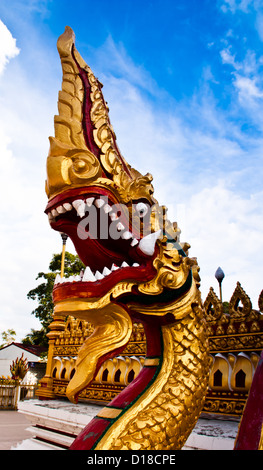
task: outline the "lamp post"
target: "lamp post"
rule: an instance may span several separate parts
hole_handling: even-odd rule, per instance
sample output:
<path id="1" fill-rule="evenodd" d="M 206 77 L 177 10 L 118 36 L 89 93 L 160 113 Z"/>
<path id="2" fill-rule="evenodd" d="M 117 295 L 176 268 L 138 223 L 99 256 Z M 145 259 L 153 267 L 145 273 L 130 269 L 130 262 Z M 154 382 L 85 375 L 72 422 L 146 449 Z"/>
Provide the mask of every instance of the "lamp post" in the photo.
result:
<path id="1" fill-rule="evenodd" d="M 60 234 L 63 242 L 62 248 L 61 265 L 61 280 L 64 276 L 64 266 L 65 260 L 66 242 L 68 237 L 69 236 L 64 233 L 61 232 Z"/>
<path id="2" fill-rule="evenodd" d="M 222 269 L 220 268 L 222 267 L 218 267 L 218 268 L 215 273 L 215 277 L 217 280 L 219 284 L 220 301 L 222 302 L 222 282 L 225 276 L 225 275 Z"/>
<path id="3" fill-rule="evenodd" d="M 53 313 L 53 319 L 49 326 L 49 330 L 50 330 L 47 334 L 49 341 L 48 353 L 46 371 L 45 376 L 40 380 L 38 389 L 35 394 L 41 399 L 54 399 L 55 397 L 53 382 L 54 379 L 52 373 L 54 363 L 53 361 L 55 344 L 57 339 L 64 330 L 65 324 L 65 319 L 63 315 L 54 312 Z M 62 249 L 61 264 L 61 280 L 64 275 L 64 268 L 65 256 L 66 242 L 68 237 L 65 233 L 60 233 L 63 243 Z"/>

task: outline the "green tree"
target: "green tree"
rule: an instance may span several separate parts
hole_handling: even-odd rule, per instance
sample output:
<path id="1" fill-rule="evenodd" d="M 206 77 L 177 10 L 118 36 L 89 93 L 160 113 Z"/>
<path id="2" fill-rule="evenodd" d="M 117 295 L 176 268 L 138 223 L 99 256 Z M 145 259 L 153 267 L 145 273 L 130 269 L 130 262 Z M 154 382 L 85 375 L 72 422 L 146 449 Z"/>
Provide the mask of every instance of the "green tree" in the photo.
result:
<path id="1" fill-rule="evenodd" d="M 7 330 L 2 332 L 1 334 L 3 343 L 0 345 L 0 349 L 1 348 L 10 344 L 14 341 L 15 341 L 16 335 L 16 333 L 14 329 L 7 329 Z"/>
<path id="2" fill-rule="evenodd" d="M 22 338 L 22 342 L 25 346 L 36 345 L 46 347 L 48 346 L 48 339 L 46 335 L 47 331 L 47 329 L 43 327 L 39 330 L 31 329 L 30 333 L 27 334 L 23 340 Z"/>
<path id="3" fill-rule="evenodd" d="M 56 275 L 60 273 L 61 269 L 61 254 L 54 254 L 49 265 L 49 273 L 39 272 L 35 280 L 41 279 L 45 280 L 35 288 L 28 292 L 27 297 L 30 299 L 38 301 L 38 306 L 31 313 L 38 319 L 42 325 L 42 330 L 33 330 L 22 340 L 23 344 L 37 344 L 45 347 L 48 343 L 46 335 L 48 331 L 48 327 L 52 320 L 53 307 L 52 292 Z M 76 255 L 66 252 L 65 255 L 64 272 L 64 276 L 68 277 L 72 275 L 79 274 L 82 269 L 86 269 L 84 265 Z"/>
<path id="4" fill-rule="evenodd" d="M 223 303 L 223 311 L 225 314 L 229 314 L 229 302 L 225 301 Z"/>

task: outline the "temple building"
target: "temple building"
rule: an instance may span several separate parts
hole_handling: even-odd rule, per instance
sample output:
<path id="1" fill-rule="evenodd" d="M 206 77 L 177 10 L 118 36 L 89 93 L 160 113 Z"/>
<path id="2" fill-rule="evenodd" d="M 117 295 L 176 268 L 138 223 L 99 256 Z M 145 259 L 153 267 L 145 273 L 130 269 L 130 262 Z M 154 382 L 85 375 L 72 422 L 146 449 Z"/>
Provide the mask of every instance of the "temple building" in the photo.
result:
<path id="1" fill-rule="evenodd" d="M 222 303 L 211 287 L 204 302 L 204 306 L 209 338 L 210 353 L 212 357 L 212 364 L 209 381 L 209 385 L 203 410 L 207 414 L 217 414 L 240 417 L 244 408 L 263 345 L 263 290 L 260 295 L 258 302 L 258 310 L 253 309 L 250 298 L 238 282 L 229 303 Z M 39 398 L 59 398 L 66 397 L 66 390 L 68 383 L 75 373 L 75 365 L 79 349 L 88 336 L 93 332 L 93 326 L 89 323 L 69 316 L 66 321 L 55 317 L 49 332 L 50 343 L 46 376 L 41 381 L 37 394 Z M 79 401 L 97 404 L 107 404 L 136 377 L 143 366 L 146 352 L 146 341 L 143 325 L 135 322 L 130 340 L 122 354 L 104 362 L 97 374 L 95 379 L 79 396 Z"/>

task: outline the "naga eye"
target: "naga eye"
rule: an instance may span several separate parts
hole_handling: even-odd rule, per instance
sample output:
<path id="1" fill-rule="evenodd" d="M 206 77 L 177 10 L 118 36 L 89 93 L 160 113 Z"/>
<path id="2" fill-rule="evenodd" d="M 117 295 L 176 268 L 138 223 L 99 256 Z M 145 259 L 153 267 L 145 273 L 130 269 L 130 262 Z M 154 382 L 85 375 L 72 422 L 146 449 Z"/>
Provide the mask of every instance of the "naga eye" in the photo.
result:
<path id="1" fill-rule="evenodd" d="M 138 204 L 137 202 L 135 209 L 136 207 L 136 210 L 141 218 L 145 216 L 146 215 L 148 211 L 148 207 L 145 203 L 139 202 Z"/>

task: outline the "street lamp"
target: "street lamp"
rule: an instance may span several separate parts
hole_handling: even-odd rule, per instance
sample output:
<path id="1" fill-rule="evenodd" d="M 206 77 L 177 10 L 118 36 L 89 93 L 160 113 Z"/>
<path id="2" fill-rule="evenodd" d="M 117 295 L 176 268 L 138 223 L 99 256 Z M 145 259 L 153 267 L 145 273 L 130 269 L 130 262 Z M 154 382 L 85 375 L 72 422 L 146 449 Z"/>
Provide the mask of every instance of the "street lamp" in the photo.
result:
<path id="1" fill-rule="evenodd" d="M 69 236 L 64 233 L 60 232 L 61 237 L 63 242 L 62 248 L 61 265 L 61 280 L 64 276 L 64 268 L 65 258 L 66 242 L 68 237 Z"/>
<path id="2" fill-rule="evenodd" d="M 215 277 L 217 280 L 219 284 L 220 301 L 222 302 L 222 282 L 225 276 L 225 275 L 222 269 L 220 268 L 222 267 L 218 267 L 218 268 L 215 273 Z"/>

